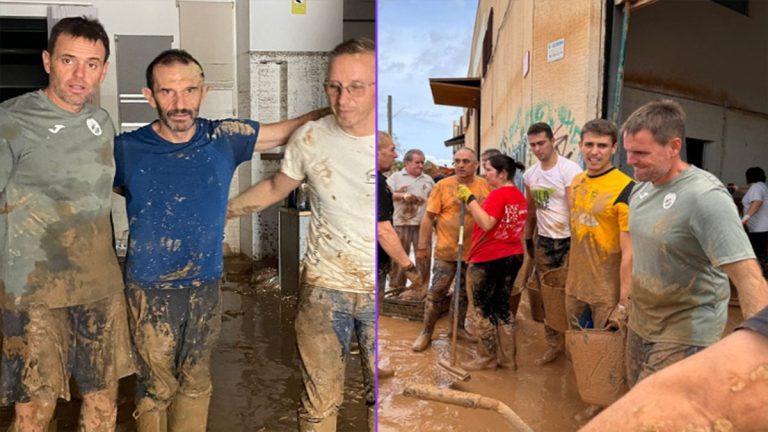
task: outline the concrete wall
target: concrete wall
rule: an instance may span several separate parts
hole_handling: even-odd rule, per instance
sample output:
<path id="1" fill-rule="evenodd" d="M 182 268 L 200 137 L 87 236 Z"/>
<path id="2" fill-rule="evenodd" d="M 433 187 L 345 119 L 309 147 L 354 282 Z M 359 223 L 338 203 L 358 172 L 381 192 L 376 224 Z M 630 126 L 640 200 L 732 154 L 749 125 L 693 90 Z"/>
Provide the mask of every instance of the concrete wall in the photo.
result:
<path id="1" fill-rule="evenodd" d="M 528 153 L 526 131 L 530 124 L 540 121 L 548 122 L 555 132 L 557 149 L 560 154 L 577 159 L 575 151 L 581 124 L 599 115 L 602 86 L 603 22 L 603 6 L 601 1 L 577 0 L 565 2 L 554 0 L 530 0 L 518 1 L 492 0 L 481 1 L 476 22 L 470 66 L 470 76 L 478 76 L 481 72 L 482 41 L 490 8 L 494 9 L 494 49 L 488 71 L 482 82 L 480 132 L 481 149 L 498 148 L 529 165 L 534 162 L 533 156 Z M 564 39 L 565 45 L 563 59 L 548 62 L 548 43 Z M 477 116 L 473 115 L 467 135 L 467 145 L 474 147 Z M 527 61 L 527 76 L 524 67 Z"/>
<path id="2" fill-rule="evenodd" d="M 250 17 L 251 26 L 250 33 L 250 50 L 255 51 L 329 51 L 342 40 L 342 26 L 344 6 L 344 0 L 314 0 L 306 3 L 306 15 L 293 15 L 291 8 L 291 2 L 283 0 L 250 0 L 251 4 Z"/>
<path id="3" fill-rule="evenodd" d="M 679 101 L 687 112 L 687 136 L 708 141 L 704 149 L 704 168 L 721 178 L 724 183 L 745 184 L 744 173 L 747 167 L 758 166 L 768 168 L 768 78 L 768 2 L 749 2 L 750 16 L 744 16 L 710 1 L 699 0 L 686 2 L 662 1 L 632 12 L 627 47 L 625 89 L 622 110 L 624 118 L 643 103 L 655 99 L 671 97 Z"/>

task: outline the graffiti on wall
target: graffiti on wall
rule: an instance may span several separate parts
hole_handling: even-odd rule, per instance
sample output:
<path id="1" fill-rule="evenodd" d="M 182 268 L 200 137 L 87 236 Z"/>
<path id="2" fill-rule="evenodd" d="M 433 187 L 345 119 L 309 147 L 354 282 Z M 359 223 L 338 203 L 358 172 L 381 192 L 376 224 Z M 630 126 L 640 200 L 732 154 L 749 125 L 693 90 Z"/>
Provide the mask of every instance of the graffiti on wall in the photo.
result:
<path id="1" fill-rule="evenodd" d="M 541 103 L 535 105 L 525 113 L 520 108 L 515 117 L 502 138 L 498 147 L 501 151 L 517 160 L 522 161 L 526 167 L 533 165 L 536 161 L 534 155 L 529 152 L 526 132 L 529 126 L 538 122 L 545 122 L 552 127 L 555 140 L 555 150 L 559 155 L 569 158 L 578 154 L 576 150 L 580 137 L 580 127 L 570 109 L 564 106 L 556 107 L 549 103 Z"/>

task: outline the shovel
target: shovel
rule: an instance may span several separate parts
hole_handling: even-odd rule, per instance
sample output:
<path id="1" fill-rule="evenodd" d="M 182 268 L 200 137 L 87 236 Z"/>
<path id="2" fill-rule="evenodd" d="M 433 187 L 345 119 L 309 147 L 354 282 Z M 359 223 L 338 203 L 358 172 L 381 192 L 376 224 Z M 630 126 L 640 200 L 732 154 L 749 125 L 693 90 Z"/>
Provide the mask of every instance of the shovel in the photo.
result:
<path id="1" fill-rule="evenodd" d="M 458 322 L 462 271 L 462 255 L 464 231 L 465 203 L 462 201 L 460 205 L 457 265 L 455 280 L 455 286 L 453 296 L 453 308 L 452 331 L 450 361 L 441 358 L 438 363 L 440 367 L 444 368 L 448 373 L 460 381 L 464 381 L 470 379 L 470 374 L 465 370 L 457 365 L 456 349 L 457 345 Z"/>

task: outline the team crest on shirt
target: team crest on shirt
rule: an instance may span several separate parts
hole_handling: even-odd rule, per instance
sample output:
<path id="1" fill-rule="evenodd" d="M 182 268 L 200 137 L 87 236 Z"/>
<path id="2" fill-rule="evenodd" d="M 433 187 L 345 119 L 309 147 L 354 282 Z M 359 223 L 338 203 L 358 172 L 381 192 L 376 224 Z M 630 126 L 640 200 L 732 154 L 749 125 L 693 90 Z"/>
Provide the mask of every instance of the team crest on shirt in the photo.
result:
<path id="1" fill-rule="evenodd" d="M 102 130 L 99 124 L 96 120 L 92 118 L 89 118 L 86 120 L 86 124 L 88 128 L 95 136 L 99 136 L 102 134 Z"/>
<path id="2" fill-rule="evenodd" d="M 665 210 L 670 208 L 675 203 L 676 199 L 676 194 L 674 193 L 670 193 L 666 195 L 665 195 L 663 199 L 662 206 Z"/>

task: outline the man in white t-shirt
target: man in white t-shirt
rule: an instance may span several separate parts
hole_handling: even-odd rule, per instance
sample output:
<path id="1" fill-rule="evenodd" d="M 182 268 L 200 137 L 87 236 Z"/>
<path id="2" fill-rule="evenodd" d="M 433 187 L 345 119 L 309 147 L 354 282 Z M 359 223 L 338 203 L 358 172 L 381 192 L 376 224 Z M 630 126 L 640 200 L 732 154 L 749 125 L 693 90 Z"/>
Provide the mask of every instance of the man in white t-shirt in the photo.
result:
<path id="1" fill-rule="evenodd" d="M 748 236 L 764 276 L 768 278 L 768 203 L 768 187 L 766 184 L 766 175 L 762 168 L 758 167 L 752 167 L 746 170 L 746 179 L 749 187 L 742 199 L 743 211 L 742 223 L 747 228 Z"/>
<path id="2" fill-rule="evenodd" d="M 324 85 L 334 115 L 304 125 L 290 138 L 279 173 L 260 182 L 229 202 L 228 217 L 257 212 L 283 199 L 305 179 L 309 187 L 311 215 L 307 250 L 295 324 L 303 383 L 299 421 L 299 431 L 335 431 L 338 409 L 342 405 L 346 362 L 350 357 L 350 344 L 354 335 L 360 349 L 369 431 L 375 431 L 375 341 L 376 337 L 375 284 L 375 156 L 375 46 L 372 40 L 361 38 L 344 42 L 331 51 L 327 81 Z"/>
<path id="3" fill-rule="evenodd" d="M 530 126 L 527 132 L 528 142 L 531 150 L 539 161 L 523 173 L 528 207 L 528 219 L 526 225 L 526 251 L 533 256 L 536 273 L 539 278 L 547 271 L 567 265 L 570 246 L 569 212 L 570 192 L 570 185 L 573 178 L 583 170 L 578 164 L 558 154 L 554 146 L 554 136 L 551 128 L 548 124 L 540 122 Z M 555 361 L 564 350 L 564 334 L 545 324 L 545 331 L 548 349 L 544 355 L 536 361 L 537 366 Z M 537 242 L 533 244 L 534 228 L 538 228 Z"/>
<path id="4" fill-rule="evenodd" d="M 425 155 L 421 150 L 411 149 L 406 152 L 403 159 L 404 165 L 403 169 L 391 175 L 387 180 L 387 184 L 393 192 L 392 194 L 394 205 L 393 226 L 407 255 L 413 246 L 414 251 L 418 244 L 420 224 L 426 209 L 427 199 L 434 185 L 433 179 L 424 172 Z M 393 263 L 389 281 L 391 290 L 402 291 L 405 286 L 406 277 L 401 267 Z M 411 286 L 411 290 L 402 293 L 401 298 L 421 300 L 426 293 L 425 286 L 416 287 Z M 418 271 L 428 279 L 430 259 L 417 260 Z"/>

